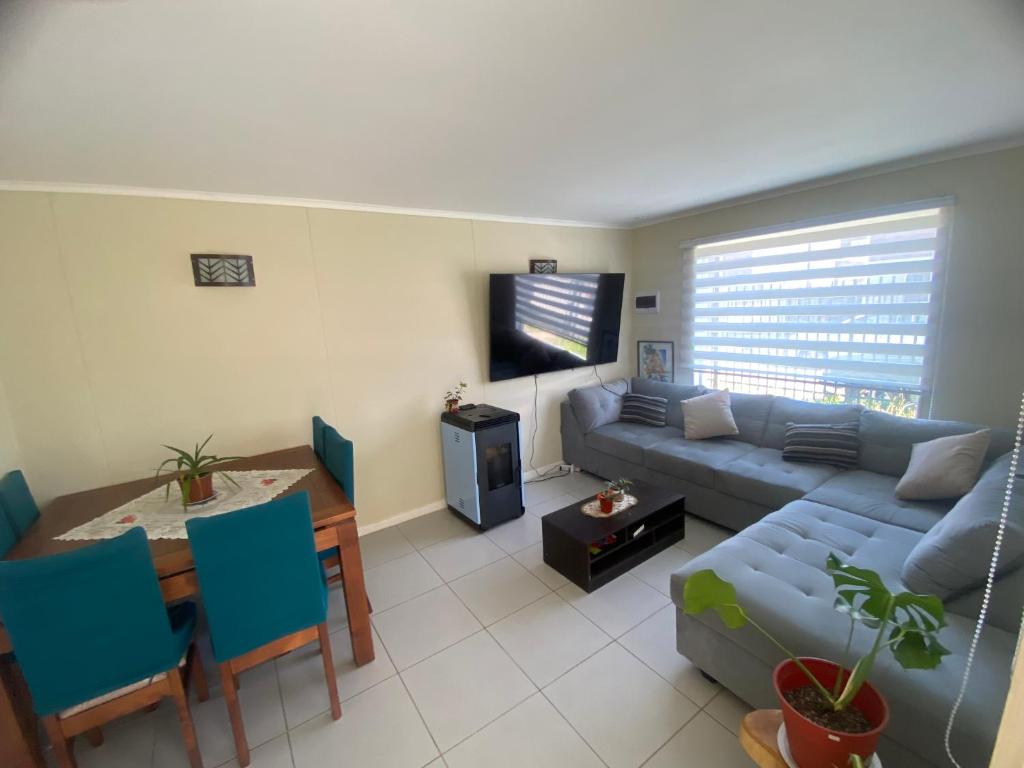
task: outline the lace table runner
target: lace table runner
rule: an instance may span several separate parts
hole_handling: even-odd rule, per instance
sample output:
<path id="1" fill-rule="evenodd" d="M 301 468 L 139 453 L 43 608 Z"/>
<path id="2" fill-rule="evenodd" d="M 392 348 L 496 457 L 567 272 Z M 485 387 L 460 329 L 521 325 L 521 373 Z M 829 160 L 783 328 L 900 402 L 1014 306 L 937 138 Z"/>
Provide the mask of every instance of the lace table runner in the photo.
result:
<path id="1" fill-rule="evenodd" d="M 60 536 L 58 540 L 70 541 L 91 540 L 112 538 L 135 526 L 143 526 L 149 539 L 187 539 L 185 521 L 190 518 L 216 515 L 267 502 L 293 485 L 313 470 L 303 469 L 232 471 L 225 473 L 238 483 L 238 488 L 219 475 L 214 475 L 215 499 L 183 509 L 178 484 L 172 480 L 169 498 L 163 485 Z"/>

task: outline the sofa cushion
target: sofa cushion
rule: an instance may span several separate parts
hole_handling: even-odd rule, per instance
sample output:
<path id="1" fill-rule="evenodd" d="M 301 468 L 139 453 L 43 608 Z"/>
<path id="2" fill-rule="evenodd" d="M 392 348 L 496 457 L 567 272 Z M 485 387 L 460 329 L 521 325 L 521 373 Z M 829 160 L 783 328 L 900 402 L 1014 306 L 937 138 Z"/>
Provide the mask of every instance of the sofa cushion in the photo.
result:
<path id="1" fill-rule="evenodd" d="M 874 520 L 906 528 L 923 533 L 936 524 L 951 507 L 951 501 L 908 501 L 897 499 L 894 494 L 897 478 L 863 470 L 855 470 L 838 474 L 807 494 L 806 499 L 835 507 Z"/>
<path id="2" fill-rule="evenodd" d="M 629 389 L 629 383 L 624 379 L 605 384 L 573 389 L 568 396 L 578 423 L 583 432 L 587 433 L 603 425 L 617 421 L 621 412 L 622 397 Z"/>
<path id="3" fill-rule="evenodd" d="M 585 435 L 584 441 L 585 445 L 595 450 L 639 465 L 643 464 L 643 450 L 660 442 L 674 438 L 682 438 L 682 431 L 673 427 L 655 427 L 642 424 L 623 422 L 615 422 L 598 427 Z"/>
<path id="4" fill-rule="evenodd" d="M 670 383 L 638 378 L 632 378 L 630 384 L 630 391 L 638 394 L 665 398 L 667 402 L 667 425 L 683 429 L 683 417 L 680 402 L 706 393 L 707 389 L 700 385 L 687 385 Z"/>
<path id="5" fill-rule="evenodd" d="M 667 399 L 660 397 L 643 395 L 634 393 L 628 393 L 623 396 L 621 412 L 619 417 L 620 421 L 639 423 L 662 427 L 666 425 Z"/>
<path id="6" fill-rule="evenodd" d="M 899 477 L 903 475 L 908 467 L 913 445 L 942 437 L 976 432 L 984 427 L 962 422 L 904 418 L 876 411 L 864 410 L 860 417 L 861 454 L 860 465 L 862 469 Z M 1013 433 L 1004 429 L 993 429 L 984 465 L 986 467 L 1013 447 Z"/>
<path id="7" fill-rule="evenodd" d="M 681 402 L 684 425 L 684 436 L 689 440 L 696 440 L 737 435 L 739 431 L 733 417 L 730 405 L 730 394 L 727 389 L 709 393 Z"/>
<path id="8" fill-rule="evenodd" d="M 841 469 L 853 469 L 858 466 L 859 452 L 859 422 L 850 422 L 835 424 L 795 424 L 791 422 L 787 424 L 783 459 L 788 461 L 829 465 Z"/>
<path id="9" fill-rule="evenodd" d="M 898 498 L 905 499 L 926 500 L 962 497 L 972 489 L 978 478 L 990 440 L 990 430 L 986 429 L 964 435 L 953 435 L 913 445 L 908 468 L 896 486 L 895 493 Z"/>
<path id="10" fill-rule="evenodd" d="M 962 498 L 922 539 L 910 554 L 902 569 L 902 578 L 912 591 L 935 594 L 942 598 L 980 586 L 986 579 L 1002 511 L 1011 457 L 1009 453 L 995 462 L 982 476 L 972 491 Z M 1012 496 L 997 569 L 997 576 L 1001 576 L 1024 565 L 1024 480 L 1018 478 Z"/>
<path id="11" fill-rule="evenodd" d="M 730 405 L 733 417 L 739 430 L 738 440 L 759 446 L 771 411 L 773 396 L 767 395 L 758 395 L 730 392 Z"/>
<path id="12" fill-rule="evenodd" d="M 837 424 L 853 422 L 859 422 L 862 406 L 854 404 L 824 404 L 808 402 L 785 397 L 774 397 L 769 416 L 760 444 L 765 447 L 784 449 L 787 423 L 806 424 Z"/>
<path id="13" fill-rule="evenodd" d="M 784 461 L 780 450 L 769 448 L 757 448 L 716 468 L 715 487 L 719 491 L 770 507 L 780 507 L 803 496 L 837 474 L 838 470 L 824 465 L 798 464 Z"/>
<path id="14" fill-rule="evenodd" d="M 704 440 L 694 441 L 683 439 L 676 439 L 660 442 L 644 451 L 644 464 L 650 469 L 710 488 L 714 487 L 715 469 L 738 457 L 755 450 L 755 446 L 740 441 L 721 438 L 714 438 Z"/>

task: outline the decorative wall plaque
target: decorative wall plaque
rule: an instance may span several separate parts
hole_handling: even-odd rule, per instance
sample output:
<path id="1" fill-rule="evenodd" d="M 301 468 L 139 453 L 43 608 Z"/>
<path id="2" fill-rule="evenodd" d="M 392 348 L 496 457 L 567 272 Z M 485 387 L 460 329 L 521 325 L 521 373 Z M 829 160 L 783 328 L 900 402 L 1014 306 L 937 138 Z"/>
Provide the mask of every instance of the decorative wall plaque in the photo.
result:
<path id="1" fill-rule="evenodd" d="M 557 260 L 549 259 L 531 259 L 529 263 L 530 265 L 530 273 L 537 274 L 557 274 Z"/>

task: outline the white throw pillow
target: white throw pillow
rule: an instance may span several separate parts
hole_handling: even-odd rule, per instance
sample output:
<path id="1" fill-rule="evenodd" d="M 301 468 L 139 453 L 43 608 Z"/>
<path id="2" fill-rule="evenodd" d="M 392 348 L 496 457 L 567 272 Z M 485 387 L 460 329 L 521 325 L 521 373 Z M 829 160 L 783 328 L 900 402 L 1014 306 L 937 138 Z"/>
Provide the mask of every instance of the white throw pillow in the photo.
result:
<path id="1" fill-rule="evenodd" d="M 731 399 L 728 390 L 722 390 L 681 401 L 683 411 L 684 435 L 686 439 L 697 440 L 721 436 L 737 435 L 739 432 L 731 411 Z"/>
<path id="2" fill-rule="evenodd" d="M 895 497 L 906 500 L 931 500 L 961 497 L 970 491 L 977 481 L 990 441 L 990 430 L 984 429 L 970 434 L 948 436 L 913 445 L 909 466 L 895 488 Z"/>

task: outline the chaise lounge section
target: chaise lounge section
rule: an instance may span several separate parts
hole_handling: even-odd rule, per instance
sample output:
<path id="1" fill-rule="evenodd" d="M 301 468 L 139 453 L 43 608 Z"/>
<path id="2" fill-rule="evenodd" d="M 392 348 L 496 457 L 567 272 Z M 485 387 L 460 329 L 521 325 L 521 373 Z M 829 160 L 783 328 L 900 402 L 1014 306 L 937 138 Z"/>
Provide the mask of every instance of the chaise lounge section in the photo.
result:
<path id="1" fill-rule="evenodd" d="M 561 409 L 564 460 L 604 478 L 625 476 L 642 479 L 686 495 L 688 512 L 739 533 L 694 560 L 670 578 L 675 605 L 682 606 L 682 591 L 689 574 L 709 567 L 734 584 L 747 611 L 797 654 L 841 658 L 849 624 L 833 610 L 834 588 L 823 568 L 829 551 L 857 565 L 878 571 L 892 589 L 935 592 L 945 601 L 948 625 L 939 637 L 951 653 L 936 670 L 907 672 L 886 656 L 871 677 L 890 701 L 891 722 L 879 753 L 887 766 L 946 765 L 943 732 L 966 662 L 1008 474 L 1012 434 L 994 429 L 982 473 L 973 490 L 959 500 L 907 501 L 896 498 L 895 486 L 908 467 L 913 444 L 980 429 L 967 423 L 900 418 L 850 405 L 813 404 L 781 397 L 732 394 L 731 410 L 740 434 L 730 438 L 684 439 L 681 401 L 706 393 L 705 388 L 631 379 L 572 391 Z M 1024 592 L 1024 492 L 1016 493 L 990 612 L 952 739 L 953 751 L 964 765 L 987 765 L 1007 691 Z M 777 707 L 770 674 L 783 655 L 751 627 L 728 631 L 713 612 L 694 617 L 677 610 L 677 650 L 753 707 Z M 859 424 L 859 468 L 851 470 L 782 460 L 786 423 Z M 668 424 L 663 428 L 617 420 L 625 392 L 663 397 L 668 401 Z M 865 651 L 870 636 L 858 627 L 853 649 Z"/>

